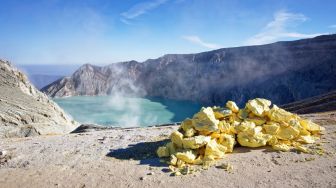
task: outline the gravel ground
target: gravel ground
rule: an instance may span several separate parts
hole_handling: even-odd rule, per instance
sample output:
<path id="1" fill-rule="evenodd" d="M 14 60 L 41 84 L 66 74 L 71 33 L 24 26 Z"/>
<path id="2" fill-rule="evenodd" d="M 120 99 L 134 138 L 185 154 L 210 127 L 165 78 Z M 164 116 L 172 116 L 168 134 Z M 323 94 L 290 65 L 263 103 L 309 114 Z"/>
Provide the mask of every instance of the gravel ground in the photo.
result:
<path id="1" fill-rule="evenodd" d="M 193 174 L 184 176 L 171 176 L 165 163 L 160 163 L 160 159 L 155 154 L 156 149 L 166 141 L 173 130 L 177 129 L 177 126 L 121 129 L 98 131 L 74 134 L 41 136 L 22 138 L 12 138 L 0 139 L 0 187 L 114 187 L 213 187 L 217 186 L 228 187 L 336 187 L 336 112 L 304 115 L 327 128 L 319 142 L 324 151 L 323 155 L 292 152 L 276 152 L 267 147 L 254 149 L 242 147 L 236 147 L 233 154 L 227 154 L 225 158 L 216 164 L 229 163 L 234 167 L 233 172 L 228 172 L 215 166 L 211 167 L 207 170 L 202 170 Z"/>

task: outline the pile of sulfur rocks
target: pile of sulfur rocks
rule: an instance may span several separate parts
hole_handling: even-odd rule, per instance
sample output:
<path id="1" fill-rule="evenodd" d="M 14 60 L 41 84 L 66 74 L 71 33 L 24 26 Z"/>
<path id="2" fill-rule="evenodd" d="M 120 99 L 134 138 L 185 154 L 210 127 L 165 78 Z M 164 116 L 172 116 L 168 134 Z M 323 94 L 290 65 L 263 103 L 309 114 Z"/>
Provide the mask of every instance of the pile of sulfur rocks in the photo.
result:
<path id="1" fill-rule="evenodd" d="M 159 157 L 170 157 L 168 162 L 172 171 L 175 169 L 180 169 L 191 164 L 197 164 L 207 166 L 217 159 L 223 158 L 226 153 L 231 153 L 237 142 L 242 146 L 251 147 L 259 147 L 269 145 L 275 150 L 285 151 L 296 150 L 303 152 L 309 152 L 308 148 L 302 145 L 314 143 L 320 136 L 321 131 L 325 129 L 307 119 L 301 119 L 298 115 L 288 112 L 274 105 L 271 108 L 271 101 L 265 99 L 257 98 L 247 102 L 245 108 L 241 109 L 232 101 L 228 101 L 225 108 L 217 107 L 204 107 L 190 119 L 184 120 L 178 130 L 173 132 L 170 137 L 171 141 L 164 146 L 158 148 L 157 153 Z"/>

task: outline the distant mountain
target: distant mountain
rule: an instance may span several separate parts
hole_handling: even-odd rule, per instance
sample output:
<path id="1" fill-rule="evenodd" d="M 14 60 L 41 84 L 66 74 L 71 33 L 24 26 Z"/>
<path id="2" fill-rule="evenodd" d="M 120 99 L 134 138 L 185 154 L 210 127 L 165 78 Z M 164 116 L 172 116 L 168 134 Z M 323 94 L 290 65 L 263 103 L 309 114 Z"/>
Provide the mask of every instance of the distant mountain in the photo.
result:
<path id="1" fill-rule="evenodd" d="M 8 62 L 0 60 L 0 138 L 7 137 L 23 137 L 44 134 L 56 134 L 67 133 L 76 128 L 77 123 L 67 116 L 61 108 L 44 94 L 39 91 L 28 81 L 27 77 Z"/>
<path id="2" fill-rule="evenodd" d="M 41 89 L 46 86 L 55 81 L 60 79 L 64 77 L 64 75 L 46 75 L 35 74 L 31 75 L 28 75 L 28 77 L 31 82 L 37 89 Z"/>
<path id="3" fill-rule="evenodd" d="M 61 78 L 65 76 L 70 75 L 81 66 L 79 65 L 64 65 L 58 64 L 60 65 L 50 64 L 41 64 L 43 65 L 35 64 L 29 64 L 27 65 L 17 65 L 19 69 L 25 73 L 28 77 L 32 84 L 39 89 L 40 89 Z"/>
<path id="4" fill-rule="evenodd" d="M 150 59 L 141 63 L 134 61 L 117 63 L 102 67 L 86 64 L 81 67 L 72 75 L 59 80 L 45 87 L 41 90 L 52 97 L 58 97 L 84 95 L 108 95 L 117 93 L 144 96 L 153 96 L 174 99 L 192 100 L 207 105 L 221 105 L 228 100 L 233 100 L 241 104 L 245 103 L 249 98 L 262 97 L 270 99 L 277 104 L 283 104 L 322 94 L 336 89 L 336 35 L 326 35 L 313 38 L 287 42 L 277 42 L 272 44 L 231 48 L 225 48 L 212 51 L 194 54 L 176 54 L 166 55 L 157 59 Z"/>

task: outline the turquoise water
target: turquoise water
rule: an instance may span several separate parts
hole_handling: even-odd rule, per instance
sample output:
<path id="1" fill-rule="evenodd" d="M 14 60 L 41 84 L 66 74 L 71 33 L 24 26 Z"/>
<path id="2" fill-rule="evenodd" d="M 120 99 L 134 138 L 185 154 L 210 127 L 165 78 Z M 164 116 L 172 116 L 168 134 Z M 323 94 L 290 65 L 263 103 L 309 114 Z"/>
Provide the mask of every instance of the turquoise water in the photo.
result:
<path id="1" fill-rule="evenodd" d="M 194 113 L 198 112 L 201 106 L 195 103 L 187 101 L 180 101 L 156 98 L 138 98 L 132 97 L 110 96 L 75 96 L 77 97 L 59 98 L 53 100 L 77 121 L 81 123 L 93 123 L 102 125 L 127 127 L 128 126 L 146 126 L 178 122 L 183 120 L 188 117 L 192 117 Z"/>

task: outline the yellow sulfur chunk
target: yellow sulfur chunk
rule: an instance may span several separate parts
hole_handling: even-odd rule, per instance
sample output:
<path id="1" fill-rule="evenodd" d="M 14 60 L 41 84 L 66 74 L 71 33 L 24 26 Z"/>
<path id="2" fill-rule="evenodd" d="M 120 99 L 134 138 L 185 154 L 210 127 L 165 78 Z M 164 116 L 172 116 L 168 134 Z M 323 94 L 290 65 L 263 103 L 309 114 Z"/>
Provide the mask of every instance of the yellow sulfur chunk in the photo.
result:
<path id="1" fill-rule="evenodd" d="M 231 153 L 233 150 L 235 143 L 236 145 L 235 136 L 233 135 L 225 134 L 221 134 L 220 138 L 219 139 L 219 143 L 224 146 L 226 147 L 226 151 L 227 153 Z"/>
<path id="2" fill-rule="evenodd" d="M 169 164 L 175 166 L 177 164 L 177 160 L 178 160 L 175 155 L 171 155 L 170 158 Z"/>
<path id="3" fill-rule="evenodd" d="M 268 140 L 267 144 L 269 145 L 273 145 L 278 144 L 278 140 L 276 136 L 274 135 L 273 134 L 269 140 Z"/>
<path id="4" fill-rule="evenodd" d="M 205 145 L 210 141 L 210 137 L 208 136 L 199 135 L 199 136 L 192 137 L 188 138 L 185 138 L 182 140 L 183 148 L 188 149 L 196 149 L 201 147 Z"/>
<path id="5" fill-rule="evenodd" d="M 189 137 L 191 137 L 195 135 L 196 131 L 193 127 L 192 120 L 187 118 L 187 119 L 182 122 L 180 127 L 181 127 L 184 132 L 184 136 Z"/>
<path id="6" fill-rule="evenodd" d="M 232 115 L 232 111 L 230 109 L 217 107 L 213 107 L 213 111 L 216 119 L 221 119 L 226 117 Z"/>
<path id="7" fill-rule="evenodd" d="M 248 113 L 246 109 L 240 109 L 238 113 L 238 117 L 243 120 L 247 118 L 248 117 Z"/>
<path id="8" fill-rule="evenodd" d="M 265 130 L 265 133 L 272 135 L 273 135 L 277 134 L 280 128 L 280 125 L 278 123 L 274 122 L 268 122 L 267 124 L 263 125 L 263 129 Z"/>
<path id="9" fill-rule="evenodd" d="M 310 132 L 303 127 L 299 122 L 300 121 L 296 119 L 292 119 L 288 122 L 289 126 L 290 126 L 298 130 L 299 130 L 301 136 L 302 135 L 310 135 Z"/>
<path id="10" fill-rule="evenodd" d="M 189 137 L 193 137 L 197 132 L 195 129 L 191 128 L 187 130 L 186 130 L 184 134 L 184 136 Z"/>
<path id="11" fill-rule="evenodd" d="M 175 154 L 176 153 L 176 149 L 173 143 L 171 142 L 170 142 L 166 144 L 166 148 L 168 149 L 170 155 Z"/>
<path id="12" fill-rule="evenodd" d="M 195 129 L 191 128 L 189 129 L 187 129 L 184 134 L 185 137 L 190 137 L 194 136 L 197 132 Z"/>
<path id="13" fill-rule="evenodd" d="M 272 137 L 271 135 L 263 134 L 261 131 L 261 127 L 256 127 L 251 130 L 238 133 L 237 139 L 239 144 L 243 146 L 252 147 L 254 148 L 255 147 L 265 146 L 267 143 Z"/>
<path id="14" fill-rule="evenodd" d="M 220 137 L 220 133 L 218 132 L 214 132 L 208 136 L 212 137 L 210 138 L 212 139 L 216 139 Z"/>
<path id="15" fill-rule="evenodd" d="M 278 122 L 285 121 L 283 122 L 288 122 L 293 118 L 295 117 L 294 114 L 293 114 L 282 109 L 277 107 L 276 105 L 273 105 L 272 109 L 271 109 L 267 112 L 267 116 L 271 119 L 270 120 Z"/>
<path id="16" fill-rule="evenodd" d="M 229 116 L 228 121 L 231 125 L 232 124 L 236 122 L 240 122 L 239 123 L 243 121 L 238 117 L 238 115 L 233 113 L 233 114 Z"/>
<path id="17" fill-rule="evenodd" d="M 287 152 L 291 150 L 292 148 L 292 147 L 288 145 L 283 143 L 279 143 L 279 144 L 272 145 L 272 149 L 280 151 L 284 151 Z"/>
<path id="18" fill-rule="evenodd" d="M 253 117 L 255 118 L 248 118 L 245 120 L 250 121 L 255 123 L 255 125 L 259 126 L 264 124 L 265 122 L 266 124 L 266 120 L 258 117 Z"/>
<path id="19" fill-rule="evenodd" d="M 176 163 L 176 166 L 179 168 L 181 168 L 185 166 L 185 162 L 183 160 L 179 160 L 179 158 Z"/>
<path id="20" fill-rule="evenodd" d="M 295 149 L 304 153 L 308 153 L 309 149 L 308 151 L 308 148 L 305 147 L 298 143 L 293 143 L 293 145 Z"/>
<path id="21" fill-rule="evenodd" d="M 309 131 L 311 131 L 313 133 L 320 133 L 321 131 L 325 130 L 324 128 L 316 124 L 309 120 L 300 120 L 300 124 L 306 129 Z"/>
<path id="22" fill-rule="evenodd" d="M 195 152 L 192 151 L 192 150 L 188 150 L 183 152 L 178 152 L 175 154 L 176 158 L 186 163 L 193 164 L 195 159 L 196 159 L 196 155 Z"/>
<path id="23" fill-rule="evenodd" d="M 252 129 L 255 128 L 255 123 L 253 122 L 247 121 L 243 121 L 245 122 L 241 122 L 238 126 L 235 126 L 235 129 L 237 133 L 247 131 Z"/>
<path id="24" fill-rule="evenodd" d="M 280 128 L 276 136 L 277 136 L 278 139 L 287 140 L 291 140 L 297 137 L 300 133 L 300 131 L 296 129 L 295 128 L 290 126 L 286 127 L 284 126 L 280 126 Z"/>
<path id="25" fill-rule="evenodd" d="M 188 118 L 186 120 L 182 121 L 182 122 L 180 127 L 185 131 L 186 131 L 191 128 L 193 128 L 192 120 Z"/>
<path id="26" fill-rule="evenodd" d="M 205 153 L 205 157 L 208 158 L 218 159 L 223 158 L 227 148 L 224 146 L 217 143 L 215 139 L 211 140 L 206 146 Z"/>
<path id="27" fill-rule="evenodd" d="M 226 107 L 230 109 L 232 112 L 237 113 L 238 113 L 239 109 L 235 102 L 231 101 L 229 101 L 226 103 Z"/>
<path id="28" fill-rule="evenodd" d="M 193 164 L 198 165 L 202 164 L 203 162 L 203 157 L 204 156 L 200 155 L 193 161 Z"/>
<path id="29" fill-rule="evenodd" d="M 171 135 L 170 137 L 172 142 L 179 148 L 182 148 L 183 144 L 182 143 L 183 138 L 183 134 L 177 131 L 174 131 Z"/>
<path id="30" fill-rule="evenodd" d="M 212 108 L 208 107 L 206 108 L 202 107 L 201 111 L 194 115 L 193 120 L 193 124 L 194 128 L 198 131 L 202 131 L 213 132 L 218 130 L 218 128 L 219 120 L 216 119 L 214 114 Z"/>
<path id="31" fill-rule="evenodd" d="M 231 128 L 230 124 L 225 121 L 220 121 L 218 125 L 220 132 L 225 133 L 230 133 L 231 129 Z"/>
<path id="32" fill-rule="evenodd" d="M 157 153 L 158 157 L 166 157 L 170 156 L 168 148 L 164 146 L 162 146 L 157 149 Z"/>
<path id="33" fill-rule="evenodd" d="M 249 100 L 246 104 L 246 108 L 250 110 L 254 115 L 261 117 L 263 117 L 265 112 L 269 111 L 269 106 L 271 105 L 271 101 L 265 99 L 259 98 L 255 98 L 257 99 Z"/>
<path id="34" fill-rule="evenodd" d="M 311 136 L 307 135 L 308 136 L 300 136 L 297 140 L 298 142 L 306 144 L 310 144 L 315 143 L 315 138 Z"/>

